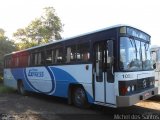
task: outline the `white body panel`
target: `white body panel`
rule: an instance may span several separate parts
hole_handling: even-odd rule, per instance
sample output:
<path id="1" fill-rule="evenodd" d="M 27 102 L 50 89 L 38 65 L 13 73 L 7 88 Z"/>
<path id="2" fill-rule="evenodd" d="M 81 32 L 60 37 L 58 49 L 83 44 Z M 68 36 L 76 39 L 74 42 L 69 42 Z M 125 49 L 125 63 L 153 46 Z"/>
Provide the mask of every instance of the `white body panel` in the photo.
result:
<path id="1" fill-rule="evenodd" d="M 47 92 L 51 91 L 52 87 L 53 87 L 52 84 L 52 79 L 50 75 L 45 67 L 29 67 L 31 68 L 26 68 L 26 75 L 28 80 L 34 88 L 42 92 Z M 54 81 L 55 83 L 55 80 Z"/>
<path id="2" fill-rule="evenodd" d="M 4 69 L 4 85 L 8 86 L 9 87 L 13 87 L 11 88 L 17 89 L 17 82 L 11 72 L 11 69 Z"/>
<path id="3" fill-rule="evenodd" d="M 86 83 L 84 84 L 91 83 L 92 83 L 92 65 L 91 64 L 82 64 L 78 65 L 67 65 L 59 66 L 55 66 L 55 68 L 59 68 L 59 69 L 63 70 L 71 75 L 72 75 L 73 78 L 76 78 L 74 79 L 78 81 L 76 82 L 82 83 Z M 89 67 L 87 71 L 86 67 L 88 65 L 88 66 Z"/>
<path id="4" fill-rule="evenodd" d="M 95 80 L 95 101 L 99 102 L 103 102 L 104 104 L 105 100 L 105 91 L 103 90 L 105 90 L 104 86 L 105 88 L 104 83 L 105 85 L 104 80 L 104 73 L 103 75 L 103 81 L 102 82 L 98 82 L 96 81 L 96 77 L 94 78 Z M 95 74 L 95 76 L 96 76 L 96 75 Z"/>
<path id="5" fill-rule="evenodd" d="M 115 105 L 116 103 L 115 91 L 114 87 L 115 89 L 115 85 L 116 84 L 107 82 L 107 73 L 105 73 L 107 72 L 103 73 L 103 82 L 96 82 L 96 77 L 95 80 L 95 101 L 98 102 L 103 103 L 107 105 L 107 104 L 111 104 Z"/>

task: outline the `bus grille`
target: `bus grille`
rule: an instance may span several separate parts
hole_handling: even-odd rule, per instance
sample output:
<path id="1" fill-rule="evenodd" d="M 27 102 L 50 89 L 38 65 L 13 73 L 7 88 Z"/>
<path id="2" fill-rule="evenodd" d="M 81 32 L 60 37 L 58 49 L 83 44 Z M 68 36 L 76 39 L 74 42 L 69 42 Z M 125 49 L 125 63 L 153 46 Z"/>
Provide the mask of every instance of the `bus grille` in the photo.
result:
<path id="1" fill-rule="evenodd" d="M 154 81 L 154 77 L 150 77 L 148 78 L 138 79 L 137 82 L 137 90 L 145 89 L 151 87 L 150 82 L 153 82 Z"/>

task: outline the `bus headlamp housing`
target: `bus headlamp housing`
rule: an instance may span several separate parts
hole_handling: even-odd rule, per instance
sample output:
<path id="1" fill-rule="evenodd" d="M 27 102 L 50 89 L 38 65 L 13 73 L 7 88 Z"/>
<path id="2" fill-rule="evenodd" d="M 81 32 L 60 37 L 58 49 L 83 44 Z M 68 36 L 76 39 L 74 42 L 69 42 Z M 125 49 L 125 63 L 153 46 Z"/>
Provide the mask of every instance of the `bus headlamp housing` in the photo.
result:
<path id="1" fill-rule="evenodd" d="M 129 85 L 127 88 L 127 92 L 131 92 L 131 87 Z"/>
<path id="2" fill-rule="evenodd" d="M 133 80 L 129 81 L 119 81 L 119 95 L 123 95 L 122 96 L 131 94 L 135 92 L 136 91 L 137 81 L 138 80 Z"/>
<path id="3" fill-rule="evenodd" d="M 133 91 L 135 90 L 135 86 L 133 84 L 131 87 L 132 92 Z"/>
<path id="4" fill-rule="evenodd" d="M 135 85 L 130 85 L 132 86 L 128 86 L 127 89 L 128 92 L 133 92 L 135 89 Z"/>
<path id="5" fill-rule="evenodd" d="M 130 95 L 135 93 L 139 93 L 139 92 L 144 90 L 146 89 L 153 88 L 155 85 L 155 78 L 153 77 L 147 77 L 149 78 L 144 78 L 140 79 L 124 81 L 125 80 L 119 81 L 119 95 L 125 96 L 126 95 Z M 145 82 L 145 88 L 144 85 L 144 80 Z"/>

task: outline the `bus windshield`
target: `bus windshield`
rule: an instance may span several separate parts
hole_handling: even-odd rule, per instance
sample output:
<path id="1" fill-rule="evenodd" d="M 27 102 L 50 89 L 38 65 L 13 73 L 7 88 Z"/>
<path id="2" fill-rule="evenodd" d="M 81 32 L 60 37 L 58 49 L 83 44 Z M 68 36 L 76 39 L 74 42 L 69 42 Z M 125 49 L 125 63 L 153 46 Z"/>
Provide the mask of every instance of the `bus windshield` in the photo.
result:
<path id="1" fill-rule="evenodd" d="M 122 70 L 129 71 L 146 70 L 152 70 L 153 68 L 152 62 L 150 54 L 150 50 L 149 46 L 150 47 L 149 43 L 143 42 L 136 39 L 131 38 L 127 37 L 121 37 L 120 40 L 120 67 Z"/>

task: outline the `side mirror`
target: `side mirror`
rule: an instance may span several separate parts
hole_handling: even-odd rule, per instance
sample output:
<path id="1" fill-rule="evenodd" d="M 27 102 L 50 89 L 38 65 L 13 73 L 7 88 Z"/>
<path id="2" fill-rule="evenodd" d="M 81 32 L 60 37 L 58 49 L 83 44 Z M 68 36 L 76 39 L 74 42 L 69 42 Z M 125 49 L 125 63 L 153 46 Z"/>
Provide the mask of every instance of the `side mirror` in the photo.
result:
<path id="1" fill-rule="evenodd" d="M 113 66 L 114 62 L 114 57 L 112 55 L 111 59 L 111 63 Z"/>
<path id="2" fill-rule="evenodd" d="M 153 66 L 154 69 L 156 69 L 156 63 L 154 63 Z"/>

